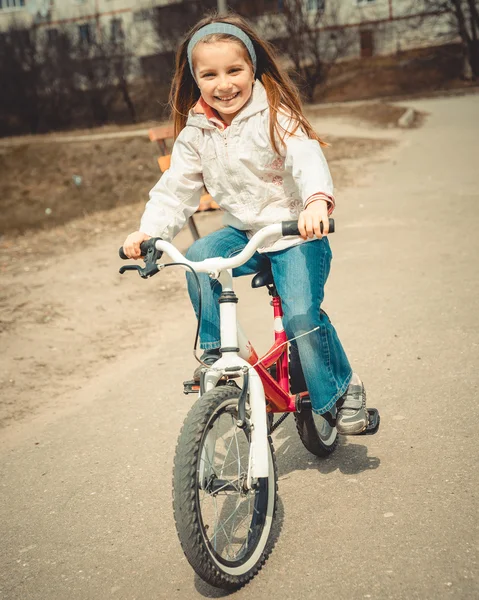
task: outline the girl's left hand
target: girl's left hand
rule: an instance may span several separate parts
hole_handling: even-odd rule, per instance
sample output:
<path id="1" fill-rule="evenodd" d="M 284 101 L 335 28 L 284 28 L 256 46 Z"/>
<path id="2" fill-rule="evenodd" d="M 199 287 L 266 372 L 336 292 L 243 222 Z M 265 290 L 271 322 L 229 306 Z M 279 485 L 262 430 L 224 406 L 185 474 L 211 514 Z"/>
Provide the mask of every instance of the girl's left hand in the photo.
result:
<path id="1" fill-rule="evenodd" d="M 300 215 L 298 221 L 298 227 L 300 234 L 303 239 L 312 238 L 315 236 L 320 239 L 323 235 L 327 235 L 329 232 L 329 226 L 328 203 L 324 200 L 315 200 L 309 204 L 306 208 Z M 323 225 L 323 231 L 321 234 L 321 222 Z"/>

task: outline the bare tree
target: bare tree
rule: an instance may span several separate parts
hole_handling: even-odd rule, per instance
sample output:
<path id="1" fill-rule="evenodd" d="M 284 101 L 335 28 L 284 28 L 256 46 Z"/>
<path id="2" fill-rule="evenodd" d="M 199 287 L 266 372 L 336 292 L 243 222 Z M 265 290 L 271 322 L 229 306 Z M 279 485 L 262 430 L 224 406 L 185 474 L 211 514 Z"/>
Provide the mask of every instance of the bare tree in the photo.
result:
<path id="1" fill-rule="evenodd" d="M 119 26 L 111 28 L 109 32 L 104 28 L 97 26 L 83 31 L 81 36 L 76 38 L 73 48 L 77 85 L 84 92 L 93 120 L 94 124 L 101 124 L 109 121 L 114 113 L 113 107 L 118 97 L 122 99 L 132 122 L 136 122 L 136 112 L 130 89 L 130 83 L 134 61 L 134 55 L 129 39 L 123 30 L 120 22 Z"/>
<path id="2" fill-rule="evenodd" d="M 346 55 L 351 44 L 351 31 L 339 25 L 338 3 L 328 2 L 321 0 L 283 0 L 281 12 L 268 14 L 258 19 L 258 25 L 272 42 L 276 45 L 291 67 L 306 100 L 312 102 L 316 86 L 326 82 L 330 69 L 337 59 Z"/>
<path id="3" fill-rule="evenodd" d="M 152 13 L 152 23 L 155 31 L 158 37 L 159 46 L 167 51 L 175 51 L 178 44 L 186 32 L 207 12 L 216 9 L 217 5 L 217 0 L 181 0 L 179 1 L 154 7 Z"/>
<path id="4" fill-rule="evenodd" d="M 179 0 L 179 1 L 152 7 L 151 12 L 151 24 L 155 39 L 155 57 L 150 63 L 150 72 L 155 72 L 169 82 L 173 71 L 176 51 L 179 44 L 188 30 L 207 13 L 217 8 L 217 0 Z"/>
<path id="5" fill-rule="evenodd" d="M 131 122 L 136 122 L 137 118 L 136 111 L 132 95 L 130 92 L 130 83 L 133 73 L 132 73 L 135 60 L 133 51 L 129 39 L 122 35 L 117 38 L 110 38 L 111 75 L 113 80 L 113 84 L 119 93 L 128 111 Z"/>
<path id="6" fill-rule="evenodd" d="M 0 83 L 2 90 L 0 97 L 0 113 L 2 117 L 2 128 L 10 128 L 22 132 L 23 124 L 27 124 L 29 131 L 37 131 L 40 123 L 41 105 L 41 100 L 39 92 L 41 75 L 41 64 L 38 53 L 38 39 L 34 30 L 24 28 L 14 22 L 8 30 L 0 34 Z"/>
<path id="7" fill-rule="evenodd" d="M 98 28 L 92 29 L 83 28 L 81 37 L 77 27 L 47 28 L 35 26 L 28 27 L 12 24 L 8 31 L 0 33 L 0 83 L 2 91 L 0 95 L 0 134 L 7 134 L 46 131 L 71 127 L 96 125 L 117 120 L 135 122 L 136 112 L 130 89 L 130 83 L 134 60 L 129 40 L 120 27 L 111 28 L 110 32 Z"/>
<path id="8" fill-rule="evenodd" d="M 77 93 L 75 77 L 74 44 L 70 29 L 64 28 L 42 31 L 41 42 L 37 50 L 38 59 L 41 60 L 41 81 L 39 81 L 40 93 L 43 97 L 42 116 L 42 130 L 56 129 L 68 127 L 72 122 L 77 109 Z"/>
<path id="9" fill-rule="evenodd" d="M 479 78 L 479 0 L 416 0 L 410 3 L 409 12 L 412 16 L 417 15 L 415 27 L 424 27 L 427 21 L 433 34 L 439 38 L 453 34 L 457 35 L 460 39 L 463 47 L 465 63 L 464 74 L 467 78 Z M 440 21 L 446 25 L 446 29 L 434 25 Z"/>
<path id="10" fill-rule="evenodd" d="M 59 127 L 67 125 L 71 117 L 73 84 L 73 71 L 70 57 L 70 45 L 69 36 L 63 32 L 56 31 L 57 35 L 53 37 L 48 36 L 45 31 L 40 31 L 36 26 L 26 27 L 13 23 L 8 30 L 0 34 L 0 83 L 2 92 L 0 96 L 0 113 L 2 117 L 1 131 L 14 133 L 35 132 L 48 130 L 52 125 Z"/>
<path id="11" fill-rule="evenodd" d="M 474 77 L 479 77 L 479 41 L 478 37 L 479 31 L 479 3 L 475 0 L 450 0 L 444 3 L 445 7 L 454 20 L 465 51 L 465 56 L 469 64 Z"/>

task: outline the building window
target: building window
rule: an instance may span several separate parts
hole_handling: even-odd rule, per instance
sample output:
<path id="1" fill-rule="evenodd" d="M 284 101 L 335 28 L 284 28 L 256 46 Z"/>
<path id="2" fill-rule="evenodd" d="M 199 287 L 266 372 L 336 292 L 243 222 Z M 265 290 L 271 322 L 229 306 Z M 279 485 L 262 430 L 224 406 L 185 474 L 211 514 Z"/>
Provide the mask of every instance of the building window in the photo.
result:
<path id="1" fill-rule="evenodd" d="M 112 43 L 118 43 L 124 39 L 123 23 L 122 19 L 118 18 L 113 18 L 110 22 L 110 39 Z"/>
<path id="2" fill-rule="evenodd" d="M 57 42 L 58 38 L 58 29 L 54 28 L 50 28 L 46 30 L 47 40 L 49 44 L 53 44 Z"/>
<path id="3" fill-rule="evenodd" d="M 3 9 L 21 8 L 25 6 L 25 0 L 0 0 L 0 10 Z"/>
<path id="4" fill-rule="evenodd" d="M 152 17 L 152 13 L 151 9 L 143 9 L 137 11 L 133 13 L 133 21 L 136 22 L 142 22 L 150 20 Z"/>
<path id="5" fill-rule="evenodd" d="M 91 44 L 93 40 L 91 28 L 89 22 L 78 26 L 79 36 L 80 42 L 85 45 L 89 45 Z"/>
<path id="6" fill-rule="evenodd" d="M 310 12 L 320 12 L 324 11 L 325 7 L 325 0 L 306 0 L 307 11 Z"/>
<path id="7" fill-rule="evenodd" d="M 374 56 L 374 34 L 373 30 L 364 29 L 360 31 L 360 54 L 362 58 L 368 58 Z"/>

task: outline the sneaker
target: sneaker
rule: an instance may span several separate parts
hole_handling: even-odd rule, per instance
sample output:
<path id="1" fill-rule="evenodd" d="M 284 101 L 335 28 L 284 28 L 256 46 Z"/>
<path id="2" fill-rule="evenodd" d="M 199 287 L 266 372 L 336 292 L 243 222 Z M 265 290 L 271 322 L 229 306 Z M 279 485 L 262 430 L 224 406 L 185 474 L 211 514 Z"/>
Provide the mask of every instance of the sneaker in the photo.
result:
<path id="1" fill-rule="evenodd" d="M 356 435 L 362 433 L 367 427 L 369 422 L 369 418 L 366 406 L 366 393 L 363 383 L 358 385 L 350 384 L 346 392 L 338 401 L 336 405 L 338 410 L 336 424 L 338 433 L 344 435 Z"/>
<path id="2" fill-rule="evenodd" d="M 208 366 L 212 365 L 221 357 L 220 348 L 206 350 L 200 358 L 200 360 Z M 199 382 L 201 377 L 202 370 L 205 366 L 201 364 L 194 370 L 193 379 L 195 382 Z"/>

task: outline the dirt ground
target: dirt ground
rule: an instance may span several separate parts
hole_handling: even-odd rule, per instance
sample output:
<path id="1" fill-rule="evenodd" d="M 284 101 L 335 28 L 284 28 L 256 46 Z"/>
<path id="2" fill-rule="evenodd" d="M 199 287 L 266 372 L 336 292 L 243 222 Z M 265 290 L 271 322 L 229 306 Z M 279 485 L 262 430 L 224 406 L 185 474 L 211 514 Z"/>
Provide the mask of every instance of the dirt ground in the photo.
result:
<path id="1" fill-rule="evenodd" d="M 460 44 L 452 44 L 401 51 L 393 55 L 384 56 L 378 55 L 365 59 L 361 58 L 338 62 L 332 67 L 325 85 L 317 87 L 315 91 L 315 102 L 338 102 L 376 98 L 396 97 L 408 95 L 412 97 L 419 95 L 423 96 L 436 91 L 452 90 L 475 85 L 474 82 L 466 81 L 460 76 L 463 68 L 463 52 Z"/>
<path id="2" fill-rule="evenodd" d="M 130 277 L 118 277 L 117 249 L 128 232 L 135 230 L 149 190 L 158 176 L 155 147 L 146 139 L 140 137 L 121 141 L 33 144 L 3 149 L 0 188 L 3 234 L 1 238 L 0 341 L 2 348 L 0 428 L 31 415 L 47 404 L 54 408 L 56 399 L 92 377 L 100 366 L 124 353 L 133 352 L 151 332 L 151 314 L 141 309 L 151 302 L 152 287 L 140 285 Z M 372 165 L 387 157 L 388 150 L 399 142 L 401 132 L 396 129 L 397 118 L 405 111 L 404 107 L 381 105 L 373 107 L 355 107 L 345 124 L 342 111 L 337 109 L 330 115 L 312 113 L 316 128 L 330 144 L 326 151 L 338 193 L 351 184 L 359 185 Z M 155 292 L 159 303 L 167 303 L 173 319 L 175 296 L 184 293 L 183 273 L 167 272 Z M 196 216 L 200 232 L 205 233 L 221 226 L 221 214 L 203 213 Z M 179 246 L 185 249 L 192 241 L 186 228 L 178 237 Z M 82 184 L 76 187 L 71 178 L 76 174 L 82 175 Z M 134 319 L 128 318 L 131 305 L 138 307 Z"/>
<path id="3" fill-rule="evenodd" d="M 72 131 L 68 136 L 54 134 L 0 141 L 0 208 L 2 212 L 0 234 L 12 235 L 35 229 L 47 229 L 96 212 L 130 206 L 136 201 L 142 202 L 159 176 L 157 161 L 158 147 L 150 142 L 146 134 L 148 123 L 138 126 L 139 135 L 122 139 L 110 139 L 61 143 L 65 139 L 72 140 Z M 321 121 L 336 116 L 355 124 L 371 125 L 380 128 L 397 127 L 397 121 L 406 109 L 402 107 L 380 102 L 350 107 L 311 107 L 308 112 L 317 125 L 318 133 L 323 136 Z M 326 152 L 328 161 L 332 164 L 367 153 L 373 155 L 385 145 L 383 141 L 357 137 L 346 139 L 329 135 L 326 140 L 330 145 Z M 130 131 L 129 127 L 122 128 L 91 130 L 90 134 L 96 136 Z M 339 169 L 335 184 L 340 187 L 348 184 L 348 176 L 344 169 Z M 84 140 L 85 130 L 75 133 Z"/>

